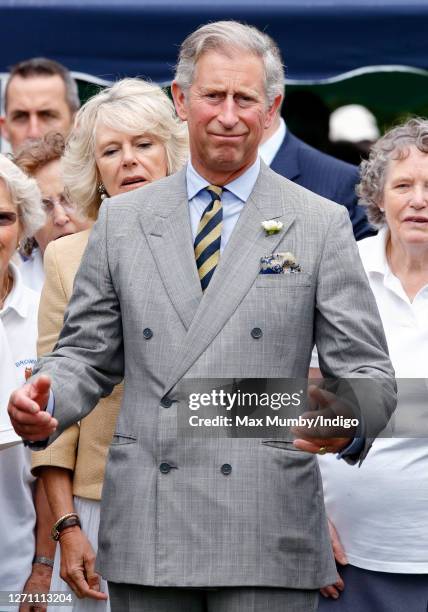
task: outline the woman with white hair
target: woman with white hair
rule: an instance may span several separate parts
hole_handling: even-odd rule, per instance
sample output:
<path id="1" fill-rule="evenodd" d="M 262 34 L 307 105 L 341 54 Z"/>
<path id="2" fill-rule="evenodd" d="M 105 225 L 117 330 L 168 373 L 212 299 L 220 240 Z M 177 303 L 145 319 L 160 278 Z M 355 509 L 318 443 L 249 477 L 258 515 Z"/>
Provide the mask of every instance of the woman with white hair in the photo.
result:
<path id="1" fill-rule="evenodd" d="M 14 591 L 23 592 L 25 583 L 32 572 L 35 552 L 35 537 L 36 513 L 33 497 L 34 479 L 30 473 L 31 461 L 30 453 L 14 435 L 7 413 L 8 396 L 17 384 L 22 384 L 36 360 L 38 294 L 24 285 L 19 269 L 11 260 L 20 242 L 35 233 L 45 222 L 45 214 L 42 206 L 40 192 L 34 179 L 29 178 L 5 156 L 0 155 L 0 518 L 0 591 Z M 47 572 L 45 584 L 37 583 L 40 588 L 49 589 L 50 572 Z"/>
<path id="2" fill-rule="evenodd" d="M 113 196 L 136 189 L 176 171 L 183 165 L 187 157 L 188 143 L 186 126 L 177 119 L 172 102 L 159 86 L 137 79 L 124 79 L 90 99 L 76 115 L 75 125 L 68 142 L 63 160 L 64 180 L 70 196 L 85 216 L 95 220 L 104 197 Z M 99 520 L 99 509 L 107 452 L 111 442 L 122 395 L 122 387 L 117 387 L 110 397 L 103 399 L 94 411 L 79 424 L 65 431 L 47 450 L 33 454 L 33 470 L 42 477 L 53 512 L 60 546 L 56 556 L 51 589 L 64 591 L 68 586 L 59 578 L 59 573 L 80 598 L 75 604 L 73 610 L 108 610 L 107 586 L 104 581 L 100 584 L 94 566 Z M 89 235 L 89 230 L 54 241 L 45 251 L 46 282 L 41 299 L 39 322 L 39 355 L 52 350 L 61 329 L 65 308 L 71 296 L 74 277 L 81 260 Z"/>

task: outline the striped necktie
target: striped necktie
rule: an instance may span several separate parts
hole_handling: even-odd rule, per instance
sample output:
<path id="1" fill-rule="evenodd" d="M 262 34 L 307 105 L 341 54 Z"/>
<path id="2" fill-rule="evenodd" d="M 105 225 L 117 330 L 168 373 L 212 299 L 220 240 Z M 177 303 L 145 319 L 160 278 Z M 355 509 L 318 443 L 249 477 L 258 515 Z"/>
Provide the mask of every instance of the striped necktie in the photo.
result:
<path id="1" fill-rule="evenodd" d="M 215 185 L 210 185 L 205 189 L 210 193 L 212 200 L 203 213 L 200 220 L 194 244 L 195 255 L 198 272 L 201 283 L 202 290 L 205 291 L 213 275 L 219 260 L 223 214 L 222 206 L 221 202 L 222 188 Z"/>

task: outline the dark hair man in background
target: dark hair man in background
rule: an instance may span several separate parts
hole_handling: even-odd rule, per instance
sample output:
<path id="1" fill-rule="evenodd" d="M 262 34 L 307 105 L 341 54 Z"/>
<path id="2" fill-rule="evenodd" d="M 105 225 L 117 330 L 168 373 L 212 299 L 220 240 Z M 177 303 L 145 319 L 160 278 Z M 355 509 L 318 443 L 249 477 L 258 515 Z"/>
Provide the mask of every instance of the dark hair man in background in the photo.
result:
<path id="1" fill-rule="evenodd" d="M 71 128 L 73 117 L 80 105 L 77 86 L 69 71 L 63 66 L 55 61 L 44 58 L 33 58 L 21 62 L 12 67 L 5 91 L 5 114 L 0 120 L 2 135 L 9 142 L 14 153 L 28 140 L 39 138 L 52 131 L 61 133 L 65 137 Z"/>

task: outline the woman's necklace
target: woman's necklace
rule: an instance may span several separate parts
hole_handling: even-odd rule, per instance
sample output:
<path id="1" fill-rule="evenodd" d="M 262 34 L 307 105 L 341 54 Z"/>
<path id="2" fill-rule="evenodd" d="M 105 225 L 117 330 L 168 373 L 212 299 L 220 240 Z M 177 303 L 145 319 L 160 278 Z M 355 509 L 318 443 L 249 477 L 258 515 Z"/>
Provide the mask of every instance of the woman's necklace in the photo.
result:
<path id="1" fill-rule="evenodd" d="M 10 289 L 10 276 L 8 273 L 7 280 L 6 290 L 4 294 L 0 299 L 0 309 L 2 309 L 4 305 L 5 300 L 9 293 Z"/>

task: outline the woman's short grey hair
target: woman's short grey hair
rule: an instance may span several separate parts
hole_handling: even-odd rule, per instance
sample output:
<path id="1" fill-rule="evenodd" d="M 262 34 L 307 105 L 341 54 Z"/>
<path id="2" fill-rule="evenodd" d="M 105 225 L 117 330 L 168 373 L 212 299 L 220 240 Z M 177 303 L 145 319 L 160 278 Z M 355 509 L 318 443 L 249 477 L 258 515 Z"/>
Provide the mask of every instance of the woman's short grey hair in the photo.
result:
<path id="1" fill-rule="evenodd" d="M 23 238 L 28 238 L 33 236 L 46 222 L 46 215 L 43 208 L 41 194 L 35 179 L 29 177 L 9 159 L 0 153 L 0 178 L 4 183 L 11 197 L 12 202 L 15 207 L 20 219 L 23 231 Z"/>
<path id="2" fill-rule="evenodd" d="M 187 92 L 192 84 L 196 63 L 203 54 L 212 50 L 227 54 L 231 50 L 243 50 L 260 58 L 263 62 L 265 74 L 265 90 L 268 107 L 272 105 L 277 95 L 284 95 L 285 80 L 284 69 L 280 52 L 278 47 L 271 37 L 254 27 L 235 21 L 219 21 L 204 25 L 187 37 L 181 45 L 176 71 L 175 80 L 182 90 Z"/>
<path id="3" fill-rule="evenodd" d="M 73 129 L 69 137 L 62 162 L 64 183 L 71 198 L 83 215 L 93 219 L 97 217 L 101 201 L 101 196 L 98 189 L 100 179 L 96 164 L 95 153 L 95 143 L 97 130 L 101 125 L 125 133 L 135 135 L 145 134 L 155 138 L 165 147 L 168 174 L 172 174 L 182 167 L 188 156 L 188 139 L 187 126 L 177 118 L 173 103 L 164 91 L 157 85 L 135 78 L 128 78 L 117 82 L 112 86 L 101 91 L 86 102 L 76 115 Z"/>
<path id="4" fill-rule="evenodd" d="M 376 227 L 381 228 L 385 223 L 385 214 L 379 208 L 383 201 L 386 172 L 391 161 L 405 159 L 409 154 L 409 147 L 413 146 L 423 153 L 428 154 L 428 120 L 421 118 L 412 118 L 406 122 L 391 129 L 371 147 L 369 158 L 361 163 L 360 170 L 360 182 L 357 187 L 357 193 L 360 199 L 359 203 L 366 206 L 369 221 Z"/>

